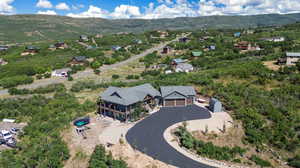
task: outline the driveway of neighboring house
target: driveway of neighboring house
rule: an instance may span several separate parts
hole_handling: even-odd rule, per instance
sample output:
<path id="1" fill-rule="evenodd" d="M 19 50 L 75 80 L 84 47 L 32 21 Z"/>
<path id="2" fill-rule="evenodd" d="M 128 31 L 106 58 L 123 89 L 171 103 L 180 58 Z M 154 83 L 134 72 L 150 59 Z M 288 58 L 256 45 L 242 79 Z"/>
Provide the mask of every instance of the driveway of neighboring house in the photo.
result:
<path id="1" fill-rule="evenodd" d="M 152 157 L 153 158 L 178 167 L 183 168 L 211 168 L 211 166 L 203 164 L 187 157 L 179 152 L 167 143 L 164 137 L 164 133 L 167 128 L 177 123 L 190 120 L 207 119 L 211 117 L 211 116 L 208 110 L 204 108 L 194 105 L 184 107 L 168 107 L 162 108 L 159 112 L 155 113 L 143 120 L 138 123 L 132 128 L 127 132 L 126 137 L 127 141 L 131 144 L 132 147 Z"/>

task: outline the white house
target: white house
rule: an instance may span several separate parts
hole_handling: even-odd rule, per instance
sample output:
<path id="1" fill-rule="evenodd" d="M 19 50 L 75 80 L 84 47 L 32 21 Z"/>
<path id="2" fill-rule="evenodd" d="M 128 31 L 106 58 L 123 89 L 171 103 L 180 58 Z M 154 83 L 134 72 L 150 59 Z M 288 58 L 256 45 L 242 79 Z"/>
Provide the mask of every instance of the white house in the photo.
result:
<path id="1" fill-rule="evenodd" d="M 194 70 L 194 69 L 192 65 L 187 63 L 181 63 L 177 65 L 175 69 L 175 72 L 188 72 L 186 73 L 191 72 Z"/>
<path id="2" fill-rule="evenodd" d="M 52 74 L 53 77 L 67 77 L 68 76 L 68 72 L 72 71 L 71 70 L 70 68 L 64 68 L 62 69 L 58 69 L 53 71 Z"/>

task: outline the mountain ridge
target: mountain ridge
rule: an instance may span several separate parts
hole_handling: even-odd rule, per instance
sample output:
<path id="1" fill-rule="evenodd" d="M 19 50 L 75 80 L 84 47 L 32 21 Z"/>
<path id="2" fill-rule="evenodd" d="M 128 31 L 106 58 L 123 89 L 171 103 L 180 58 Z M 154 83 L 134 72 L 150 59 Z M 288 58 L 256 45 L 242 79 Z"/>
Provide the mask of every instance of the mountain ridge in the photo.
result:
<path id="1" fill-rule="evenodd" d="M 296 13 L 292 14 L 287 14 L 283 15 L 277 14 L 250 15 L 242 16 L 212 16 L 190 17 L 182 17 L 170 19 L 166 18 L 149 20 L 143 19 L 119 19 L 111 20 L 99 18 L 74 18 L 66 16 L 50 15 L 33 15 L 29 14 L 23 15 L 0 15 L 0 42 L 4 43 L 13 42 L 31 42 L 45 40 L 61 40 L 75 38 L 81 34 L 85 34 L 90 35 L 100 33 L 111 33 L 126 32 L 137 33 L 145 31 L 158 30 L 164 30 L 168 29 L 173 30 L 193 30 L 205 28 L 222 29 L 231 29 L 248 28 L 266 26 L 279 26 L 294 23 L 300 21 L 300 13 Z"/>

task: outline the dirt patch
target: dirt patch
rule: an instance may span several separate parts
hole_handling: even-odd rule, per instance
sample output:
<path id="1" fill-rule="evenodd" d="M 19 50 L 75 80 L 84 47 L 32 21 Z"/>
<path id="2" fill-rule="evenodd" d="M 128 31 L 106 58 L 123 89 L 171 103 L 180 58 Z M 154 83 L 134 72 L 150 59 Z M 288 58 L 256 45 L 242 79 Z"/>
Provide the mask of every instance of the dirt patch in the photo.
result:
<path id="1" fill-rule="evenodd" d="M 109 126 L 109 124 L 111 123 L 100 120 L 97 116 L 92 116 L 91 119 L 91 123 L 87 125 L 90 129 L 86 130 L 86 135 L 87 139 L 76 133 L 75 127 L 71 122 L 72 126 L 69 129 L 62 133 L 63 139 L 67 144 L 70 151 L 70 158 L 65 164 L 65 168 L 83 168 L 87 167 L 89 157 L 92 153 L 94 149 L 97 144 L 100 144 L 99 136 L 105 127 Z"/>
<path id="2" fill-rule="evenodd" d="M 113 146 L 108 150 L 111 151 L 114 157 L 117 158 L 123 159 L 127 163 L 129 168 L 175 168 L 174 166 L 170 165 L 168 165 L 160 161 L 154 159 L 138 151 L 133 149 L 127 142 L 124 142 L 124 144 L 117 144 Z"/>
<path id="3" fill-rule="evenodd" d="M 262 63 L 268 68 L 272 70 L 277 71 L 279 70 L 281 66 L 277 65 L 276 64 L 277 61 L 266 61 Z"/>

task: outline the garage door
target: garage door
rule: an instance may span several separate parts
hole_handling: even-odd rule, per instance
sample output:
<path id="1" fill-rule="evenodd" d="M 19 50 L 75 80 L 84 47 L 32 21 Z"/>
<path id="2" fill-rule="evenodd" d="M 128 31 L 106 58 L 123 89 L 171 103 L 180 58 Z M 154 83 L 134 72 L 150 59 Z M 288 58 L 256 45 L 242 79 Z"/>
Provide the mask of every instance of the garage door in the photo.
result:
<path id="1" fill-rule="evenodd" d="M 176 106 L 185 106 L 186 104 L 185 103 L 185 99 L 177 99 L 176 102 Z"/>
<path id="2" fill-rule="evenodd" d="M 193 104 L 193 98 L 188 98 L 187 101 L 188 106 L 189 105 Z"/>
<path id="3" fill-rule="evenodd" d="M 170 107 L 171 105 L 171 107 L 174 106 L 175 106 L 175 100 L 165 100 L 164 102 L 164 106 Z"/>

